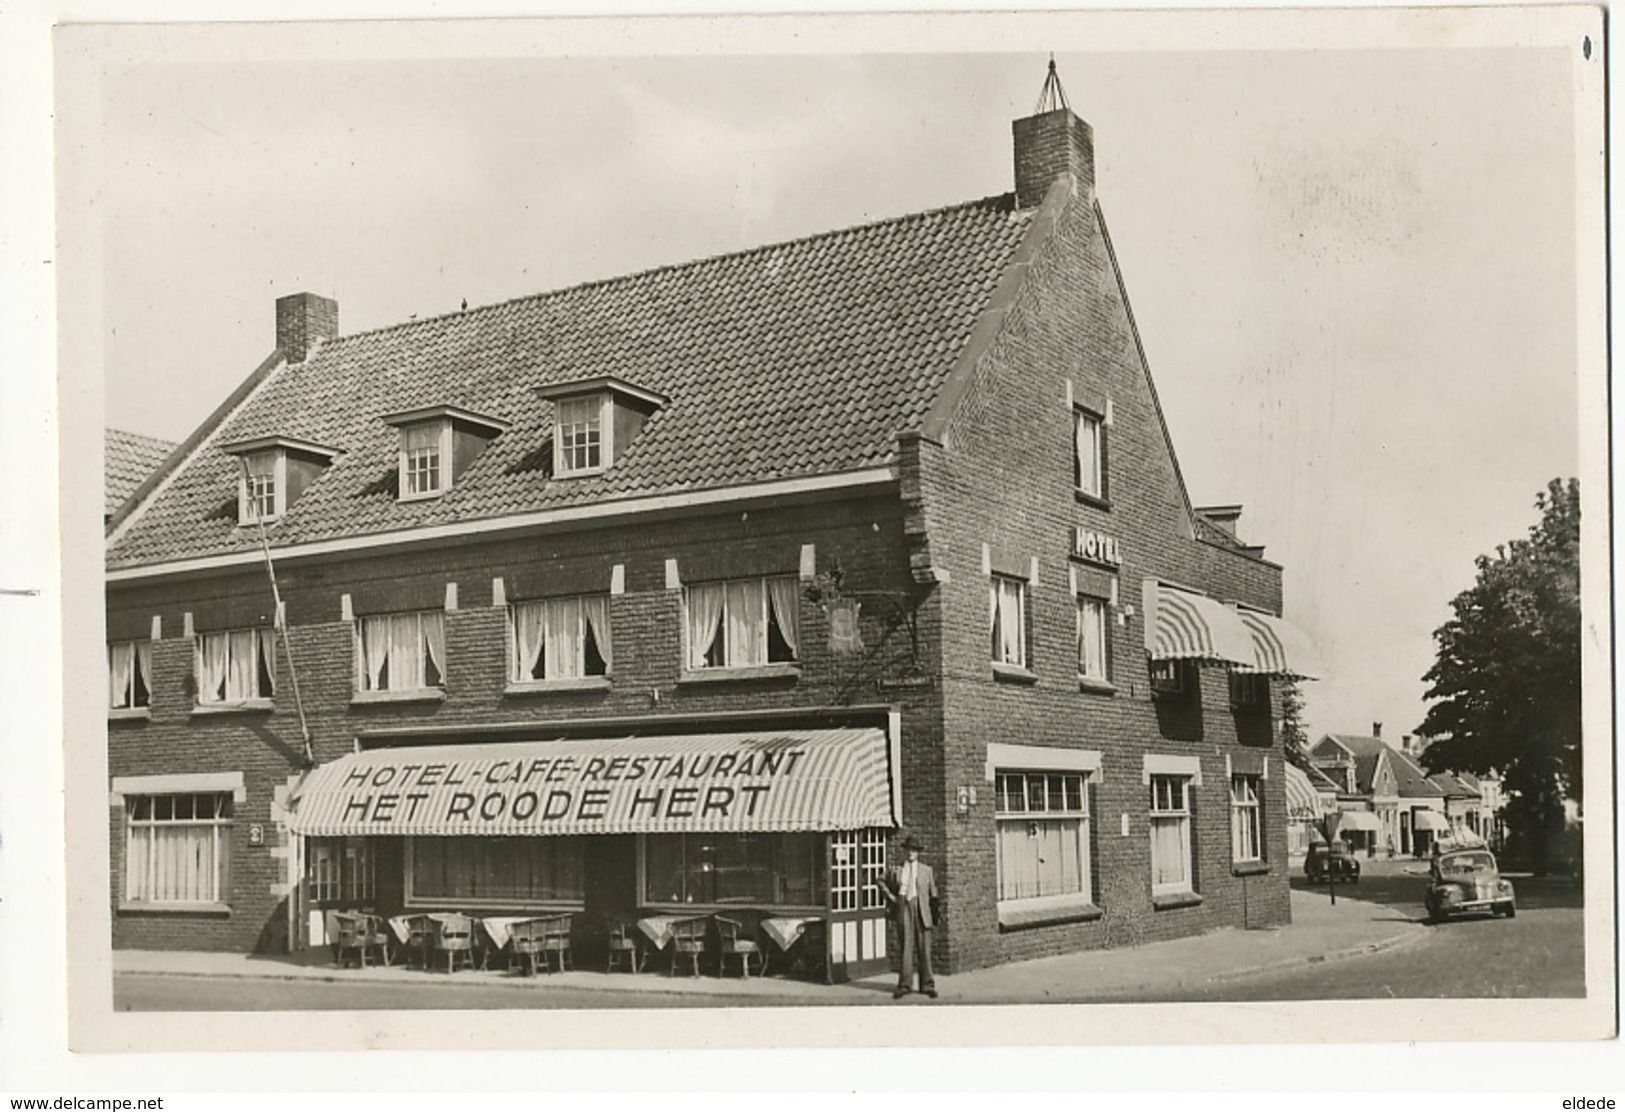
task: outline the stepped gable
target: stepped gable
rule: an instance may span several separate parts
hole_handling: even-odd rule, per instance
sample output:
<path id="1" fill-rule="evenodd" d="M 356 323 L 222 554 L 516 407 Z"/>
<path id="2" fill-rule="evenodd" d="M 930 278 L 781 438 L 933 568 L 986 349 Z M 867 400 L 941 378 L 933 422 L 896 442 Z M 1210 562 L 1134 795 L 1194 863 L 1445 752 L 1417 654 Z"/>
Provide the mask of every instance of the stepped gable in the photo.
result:
<path id="1" fill-rule="evenodd" d="M 893 463 L 898 433 L 919 426 L 1032 221 L 1007 195 L 330 340 L 317 344 L 304 361 L 281 364 L 211 431 L 188 460 L 116 534 L 107 556 L 110 569 L 253 549 L 259 539 L 236 524 L 237 462 L 218 446 L 268 435 L 299 438 L 341 450 L 329 468 L 269 531 L 277 546 L 489 519 L 637 496 L 665 495 L 863 469 Z M 600 475 L 550 482 L 553 409 L 535 387 L 609 375 L 667 398 L 615 465 Z M 398 434 L 382 414 L 447 404 L 511 422 L 442 498 L 401 503 L 396 496 Z"/>

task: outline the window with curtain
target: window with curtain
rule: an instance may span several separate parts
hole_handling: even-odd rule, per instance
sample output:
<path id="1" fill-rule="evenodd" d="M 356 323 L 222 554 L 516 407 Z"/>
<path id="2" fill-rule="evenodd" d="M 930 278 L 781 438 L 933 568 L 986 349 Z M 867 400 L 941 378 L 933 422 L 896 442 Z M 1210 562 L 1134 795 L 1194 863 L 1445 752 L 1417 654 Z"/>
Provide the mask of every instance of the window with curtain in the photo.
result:
<path id="1" fill-rule="evenodd" d="M 195 640 L 195 673 L 197 684 L 197 700 L 200 705 L 226 705 L 271 698 L 274 693 L 275 657 L 275 634 L 270 627 L 202 633 Z"/>
<path id="2" fill-rule="evenodd" d="M 775 906 L 822 907 L 826 902 L 828 877 L 823 834 L 815 832 L 718 832 L 647 835 L 644 841 L 644 902 L 654 904 L 754 904 Z M 856 855 L 850 861 L 855 879 L 862 863 Z"/>
<path id="3" fill-rule="evenodd" d="M 281 509 L 280 493 L 284 485 L 278 480 L 283 469 L 284 454 L 278 450 L 251 453 L 244 458 L 245 476 L 242 483 L 242 502 L 240 508 L 240 524 L 250 524 L 260 521 L 272 521 L 280 515 Z"/>
<path id="4" fill-rule="evenodd" d="M 314 901 L 328 903 L 350 903 L 374 900 L 376 891 L 374 839 L 363 837 L 324 837 L 308 839 L 306 846 L 307 878 L 310 898 Z"/>
<path id="5" fill-rule="evenodd" d="M 1260 776 L 1238 774 L 1231 776 L 1231 805 L 1233 862 L 1255 862 L 1263 860 L 1262 786 Z"/>
<path id="6" fill-rule="evenodd" d="M 425 690 L 442 687 L 445 663 L 444 612 L 436 610 L 410 613 L 369 616 L 357 620 L 357 690 L 364 692 Z"/>
<path id="7" fill-rule="evenodd" d="M 133 901 L 186 904 L 225 902 L 227 870 L 232 809 L 230 792 L 126 796 L 125 899 Z"/>
<path id="8" fill-rule="evenodd" d="M 1194 883 L 1191 852 L 1191 776 L 1158 774 L 1150 776 L 1150 812 L 1149 819 L 1152 866 L 1152 892 L 1154 896 L 1194 891 Z"/>
<path id="9" fill-rule="evenodd" d="M 992 660 L 996 663 L 1011 665 L 1023 668 L 1027 667 L 1025 626 L 1025 597 L 1027 584 L 1024 580 L 995 574 L 990 581 L 990 615 Z"/>
<path id="10" fill-rule="evenodd" d="M 556 456 L 556 475 L 563 476 L 598 471 L 603 465 L 606 396 L 593 396 L 561 399 L 557 401 Z"/>
<path id="11" fill-rule="evenodd" d="M 1108 605 L 1105 599 L 1080 595 L 1077 600 L 1078 674 L 1084 678 L 1105 682 L 1109 681 Z"/>
<path id="12" fill-rule="evenodd" d="M 515 683 L 562 680 L 608 675 L 613 668 L 608 595 L 551 599 L 514 604 L 509 610 L 511 655 L 509 680 Z"/>
<path id="13" fill-rule="evenodd" d="M 453 836 L 449 837 L 416 837 L 409 840 L 410 884 L 409 899 L 416 901 L 463 900 L 492 905 L 549 902 L 581 902 L 584 898 L 584 838 L 574 837 L 501 837 Z"/>
<path id="14" fill-rule="evenodd" d="M 745 668 L 799 660 L 799 584 L 794 576 L 731 580 L 690 585 L 684 589 L 687 665 L 690 670 L 713 668 Z"/>
<path id="15" fill-rule="evenodd" d="M 445 488 L 446 468 L 445 445 L 450 423 L 433 421 L 404 427 L 401 433 L 401 497 L 417 497 L 441 493 Z"/>
<path id="16" fill-rule="evenodd" d="M 1091 896 L 1087 778 L 1085 773 L 999 770 L 995 780 L 997 898 L 1002 902 L 1070 895 Z"/>
<path id="17" fill-rule="evenodd" d="M 115 709 L 145 708 L 150 706 L 150 697 L 152 658 L 152 643 L 148 638 L 128 641 L 113 642 L 108 645 L 110 688 L 110 708 Z"/>
<path id="18" fill-rule="evenodd" d="M 1074 410 L 1074 477 L 1076 490 L 1099 499 L 1105 497 L 1105 429 L 1102 415 L 1080 408 Z"/>

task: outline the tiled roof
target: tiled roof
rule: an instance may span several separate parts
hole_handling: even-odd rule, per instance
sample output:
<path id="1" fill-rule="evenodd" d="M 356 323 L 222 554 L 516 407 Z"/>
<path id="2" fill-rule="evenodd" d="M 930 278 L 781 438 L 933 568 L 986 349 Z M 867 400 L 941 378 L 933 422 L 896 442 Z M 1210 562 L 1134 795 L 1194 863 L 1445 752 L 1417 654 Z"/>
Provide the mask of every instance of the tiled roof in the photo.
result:
<path id="1" fill-rule="evenodd" d="M 273 546 L 496 518 L 632 496 L 661 495 L 865 469 L 894 462 L 897 433 L 919 426 L 1033 218 L 1004 196 L 327 341 L 303 363 L 279 367 L 124 528 L 108 551 L 109 568 L 253 549 L 258 538 L 236 526 L 236 463 L 218 445 L 273 434 L 340 448 L 336 460 L 270 530 Z M 552 404 L 535 396 L 534 387 L 609 374 L 668 397 L 620 459 L 601 476 L 551 481 Z M 432 405 L 454 405 L 512 422 L 440 499 L 402 503 L 396 499 L 398 433 L 380 415 Z"/>
<path id="2" fill-rule="evenodd" d="M 1355 756 L 1357 781 L 1363 790 L 1369 792 L 1378 757 L 1384 752 L 1388 754 L 1390 767 L 1396 779 L 1398 795 L 1403 798 L 1442 798 L 1444 793 L 1410 757 L 1376 737 L 1356 735 L 1332 734 L 1328 736 L 1349 750 Z"/>
<path id="3" fill-rule="evenodd" d="M 121 430 L 107 429 L 104 438 L 104 514 L 111 515 L 162 462 L 175 447 L 174 443 Z"/>

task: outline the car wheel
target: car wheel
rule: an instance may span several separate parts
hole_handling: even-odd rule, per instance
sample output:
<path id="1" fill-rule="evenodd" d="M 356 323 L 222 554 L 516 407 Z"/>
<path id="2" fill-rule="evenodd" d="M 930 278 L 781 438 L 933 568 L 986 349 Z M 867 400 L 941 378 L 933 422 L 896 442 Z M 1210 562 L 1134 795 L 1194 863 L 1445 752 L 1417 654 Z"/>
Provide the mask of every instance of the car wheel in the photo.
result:
<path id="1" fill-rule="evenodd" d="M 1516 911 L 1515 903 L 1510 902 L 1505 905 L 1504 910 L 1505 915 L 1508 919 L 1515 917 Z"/>

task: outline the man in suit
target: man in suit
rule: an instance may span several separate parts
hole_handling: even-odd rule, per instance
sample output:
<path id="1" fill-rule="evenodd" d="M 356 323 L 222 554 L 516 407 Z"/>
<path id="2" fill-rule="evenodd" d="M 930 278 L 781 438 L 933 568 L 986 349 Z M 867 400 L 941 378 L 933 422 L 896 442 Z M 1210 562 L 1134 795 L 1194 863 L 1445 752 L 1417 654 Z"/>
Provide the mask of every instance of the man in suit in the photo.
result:
<path id="1" fill-rule="evenodd" d="M 895 1000 L 909 994 L 917 964 L 921 992 L 934 1000 L 937 995 L 931 963 L 931 945 L 934 922 L 940 917 L 939 898 L 931 867 L 918 859 L 923 845 L 912 833 L 902 843 L 907 858 L 901 865 L 888 870 L 882 891 L 898 924 L 902 950 L 899 982 L 893 994 Z"/>

